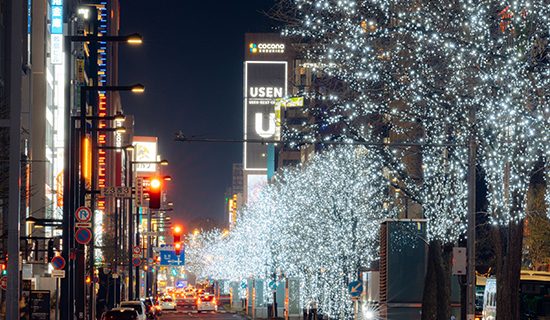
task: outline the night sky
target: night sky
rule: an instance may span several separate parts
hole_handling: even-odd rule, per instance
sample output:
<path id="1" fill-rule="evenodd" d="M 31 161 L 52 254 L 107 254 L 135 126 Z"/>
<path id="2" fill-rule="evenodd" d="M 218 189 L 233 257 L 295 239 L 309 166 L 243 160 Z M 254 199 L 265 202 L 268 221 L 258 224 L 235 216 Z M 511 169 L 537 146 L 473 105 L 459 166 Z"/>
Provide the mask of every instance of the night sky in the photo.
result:
<path id="1" fill-rule="evenodd" d="M 214 0 L 203 1 L 167 0 L 148 1 L 142 0 L 121 0 L 121 34 L 140 33 L 144 39 L 144 44 L 140 47 L 121 46 L 119 57 L 120 84 L 142 83 L 147 87 L 143 96 L 123 96 L 123 108 L 125 113 L 135 115 L 135 135 L 159 136 L 159 153 L 170 162 L 169 167 L 162 167 L 163 173 L 173 176 L 173 182 L 167 182 L 168 198 L 175 203 L 173 217 L 185 224 L 200 218 L 208 218 L 224 222 L 224 191 L 231 184 L 232 164 L 242 162 L 242 144 L 227 144 L 183 143 L 174 141 L 174 133 L 181 130 L 187 135 L 226 138 L 241 138 L 243 129 L 243 105 L 242 101 L 244 41 L 244 32 L 273 32 L 277 24 L 262 13 L 273 5 L 274 0 L 236 0 L 232 1 Z"/>

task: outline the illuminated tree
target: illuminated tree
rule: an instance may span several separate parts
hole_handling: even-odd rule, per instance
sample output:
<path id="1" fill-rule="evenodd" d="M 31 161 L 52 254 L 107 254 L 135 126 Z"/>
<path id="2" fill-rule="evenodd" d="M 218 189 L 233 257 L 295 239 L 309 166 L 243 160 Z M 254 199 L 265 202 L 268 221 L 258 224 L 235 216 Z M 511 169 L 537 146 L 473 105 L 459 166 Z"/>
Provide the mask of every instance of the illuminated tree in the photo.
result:
<path id="1" fill-rule="evenodd" d="M 351 300 L 347 292 L 347 284 L 356 279 L 359 268 L 368 266 L 377 257 L 379 225 L 382 220 L 392 216 L 387 209 L 387 196 L 379 190 L 387 189 L 388 183 L 384 177 L 380 159 L 376 154 L 362 147 L 342 147 L 328 150 L 314 157 L 308 164 L 295 168 L 288 168 L 275 178 L 273 183 L 266 187 L 255 201 L 241 213 L 234 229 L 225 237 L 219 237 L 210 245 L 189 246 L 188 252 L 198 248 L 202 253 L 190 252 L 188 259 L 200 259 L 201 263 L 209 261 L 199 269 L 202 276 L 213 276 L 217 278 L 238 280 L 255 277 L 271 280 L 273 274 L 300 279 L 302 305 L 312 300 L 316 300 L 323 312 L 339 318 L 349 318 L 352 313 Z"/>
<path id="2" fill-rule="evenodd" d="M 320 77 L 333 79 L 334 86 L 323 86 L 307 96 L 318 101 L 309 111 L 320 119 L 312 125 L 311 139 L 320 139 L 378 142 L 388 138 L 394 143 L 406 143 L 422 145 L 402 149 L 378 148 L 391 174 L 392 182 L 409 198 L 422 206 L 422 213 L 429 221 L 429 234 L 432 242 L 451 243 L 463 232 L 466 194 L 465 169 L 467 159 L 466 144 L 470 135 L 474 136 L 479 147 L 479 166 L 484 170 L 488 191 L 489 210 L 495 227 L 495 237 L 497 246 L 498 310 L 499 317 L 514 319 L 519 317 L 517 294 L 526 193 L 536 164 L 541 159 L 547 163 L 549 154 L 548 60 L 548 20 L 550 7 L 546 1 L 408 1 L 386 0 L 359 1 L 345 0 L 289 0 L 280 2 L 274 15 L 289 23 L 284 34 L 303 42 L 304 54 Z M 436 315 L 440 308 L 433 308 L 422 314 L 425 318 L 448 317 L 444 314 Z M 407 161 L 407 153 L 419 154 L 419 161 Z M 327 126 L 338 127 L 336 131 L 326 130 Z"/>

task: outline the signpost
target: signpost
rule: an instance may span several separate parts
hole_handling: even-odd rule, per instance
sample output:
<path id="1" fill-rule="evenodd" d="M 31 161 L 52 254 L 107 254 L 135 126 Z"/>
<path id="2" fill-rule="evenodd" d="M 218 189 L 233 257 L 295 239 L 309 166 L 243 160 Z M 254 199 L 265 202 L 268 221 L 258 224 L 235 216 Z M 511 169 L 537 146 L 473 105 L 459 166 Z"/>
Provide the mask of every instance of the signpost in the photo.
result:
<path id="1" fill-rule="evenodd" d="M 358 313 L 358 301 L 363 291 L 363 286 L 361 281 L 353 281 L 348 284 L 348 290 L 351 297 L 354 302 L 354 319 L 357 319 Z"/>
<path id="2" fill-rule="evenodd" d="M 137 257 L 135 257 L 132 259 L 132 263 L 134 267 L 139 267 L 141 264 L 141 258 Z"/>
<path id="3" fill-rule="evenodd" d="M 65 278 L 65 270 L 52 270 L 51 275 L 52 278 Z"/>
<path id="4" fill-rule="evenodd" d="M 141 248 L 138 246 L 134 246 L 133 249 L 133 254 L 134 256 L 142 254 L 141 253 Z"/>
<path id="5" fill-rule="evenodd" d="M 131 187 L 125 186 L 113 186 L 111 187 L 104 187 L 100 189 L 100 191 L 102 196 L 110 196 L 120 198 L 130 198 L 131 196 Z"/>
<path id="6" fill-rule="evenodd" d="M 160 265 L 163 266 L 184 266 L 185 264 L 185 250 L 181 250 L 180 255 L 178 256 L 177 257 L 173 249 L 165 247 L 161 248 L 159 255 L 160 257 Z"/>
<path id="7" fill-rule="evenodd" d="M 83 222 L 85 223 L 91 221 L 92 216 L 92 212 L 89 207 L 82 206 L 78 208 L 75 213 L 75 217 L 78 222 Z"/>
<path id="8" fill-rule="evenodd" d="M 271 280 L 268 285 L 269 288 L 274 292 L 276 292 L 278 285 L 277 281 L 273 280 Z"/>
<path id="9" fill-rule="evenodd" d="M 75 233 L 75 238 L 76 242 L 77 242 L 84 245 L 88 244 L 91 241 L 92 237 L 92 232 L 87 228 L 78 228 Z"/>
<path id="10" fill-rule="evenodd" d="M 54 256 L 51 261 L 52 267 L 56 270 L 60 270 L 64 269 L 66 263 L 65 259 L 61 256 Z"/>
<path id="11" fill-rule="evenodd" d="M 362 281 L 354 281 L 348 284 L 348 290 L 353 300 L 359 299 L 363 291 L 363 286 L 361 282 Z"/>

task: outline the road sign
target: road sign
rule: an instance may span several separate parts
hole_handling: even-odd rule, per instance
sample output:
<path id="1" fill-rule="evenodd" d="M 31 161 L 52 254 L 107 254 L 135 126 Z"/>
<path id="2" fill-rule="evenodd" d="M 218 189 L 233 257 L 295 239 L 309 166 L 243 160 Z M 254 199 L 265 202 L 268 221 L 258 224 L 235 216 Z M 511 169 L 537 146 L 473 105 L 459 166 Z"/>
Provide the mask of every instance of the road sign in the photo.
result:
<path id="1" fill-rule="evenodd" d="M 60 270 L 64 269 L 66 261 L 65 260 L 62 256 L 54 256 L 51 261 L 52 267 L 56 270 Z"/>
<path id="2" fill-rule="evenodd" d="M 88 222 L 91 220 L 92 216 L 92 212 L 88 207 L 82 206 L 75 211 L 75 217 L 78 222 Z"/>
<path id="3" fill-rule="evenodd" d="M 7 283 L 8 281 L 7 276 L 2 276 L 0 279 L 0 288 L 3 290 L 7 290 Z"/>
<path id="4" fill-rule="evenodd" d="M 109 196 L 121 198 L 127 198 L 131 197 L 131 188 L 127 186 L 113 186 L 111 187 L 105 187 L 100 189 L 101 195 L 104 196 Z"/>
<path id="5" fill-rule="evenodd" d="M 52 270 L 51 275 L 51 277 L 56 278 L 65 278 L 65 270 Z"/>
<path id="6" fill-rule="evenodd" d="M 177 280 L 175 285 L 177 289 L 181 288 L 185 288 L 186 287 L 188 282 L 185 280 L 179 279 L 181 280 Z"/>
<path id="7" fill-rule="evenodd" d="M 361 295 L 363 291 L 362 281 L 354 281 L 348 284 L 348 290 L 353 300 L 354 299 L 358 299 Z"/>
<path id="8" fill-rule="evenodd" d="M 137 257 L 135 257 L 132 259 L 132 263 L 134 267 L 137 267 L 141 265 L 141 258 Z"/>
<path id="9" fill-rule="evenodd" d="M 92 231 L 91 233 L 90 229 L 84 228 L 78 228 L 75 233 L 75 241 L 81 244 L 85 245 L 89 243 L 91 241 L 92 237 Z"/>
<path id="10" fill-rule="evenodd" d="M 273 280 L 271 280 L 268 285 L 268 286 L 272 291 L 276 291 L 278 286 L 278 285 L 277 281 Z"/>
<path id="11" fill-rule="evenodd" d="M 183 250 L 180 251 L 180 255 L 178 256 L 177 257 L 173 249 L 168 249 L 164 246 L 159 253 L 160 259 L 160 265 L 163 266 L 184 266 L 185 264 L 185 251 Z"/>
<path id="12" fill-rule="evenodd" d="M 92 227 L 92 223 L 90 222 L 77 222 L 75 225 L 76 228 L 90 228 Z"/>
<path id="13" fill-rule="evenodd" d="M 138 246 L 134 246 L 133 249 L 133 253 L 134 255 L 138 255 L 141 254 L 141 248 Z"/>

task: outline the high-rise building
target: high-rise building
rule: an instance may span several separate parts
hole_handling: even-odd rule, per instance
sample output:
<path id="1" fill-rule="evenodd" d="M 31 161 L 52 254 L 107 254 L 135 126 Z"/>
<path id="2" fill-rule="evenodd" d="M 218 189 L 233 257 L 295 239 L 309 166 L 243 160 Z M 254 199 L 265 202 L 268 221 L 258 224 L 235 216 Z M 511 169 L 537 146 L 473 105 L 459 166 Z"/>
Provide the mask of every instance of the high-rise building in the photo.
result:
<path id="1" fill-rule="evenodd" d="M 274 106 L 277 100 L 286 97 L 289 93 L 289 76 L 292 70 L 292 49 L 279 34 L 250 33 L 245 35 L 244 89 L 244 129 L 243 180 L 244 187 L 243 191 L 244 203 L 252 201 L 260 189 L 267 184 L 269 164 L 274 162 L 274 148 L 273 143 L 276 133 L 276 122 Z M 271 141 L 271 143 L 260 143 L 263 141 Z"/>

